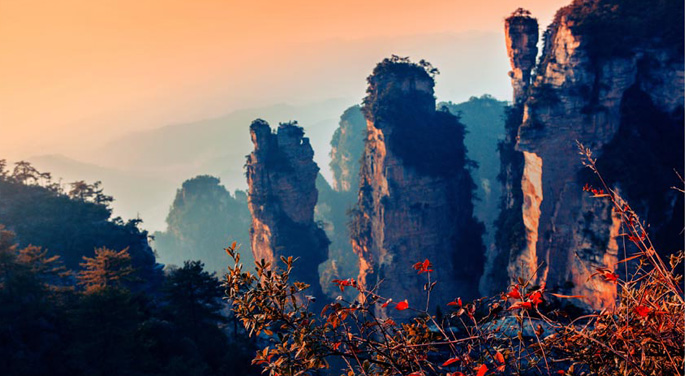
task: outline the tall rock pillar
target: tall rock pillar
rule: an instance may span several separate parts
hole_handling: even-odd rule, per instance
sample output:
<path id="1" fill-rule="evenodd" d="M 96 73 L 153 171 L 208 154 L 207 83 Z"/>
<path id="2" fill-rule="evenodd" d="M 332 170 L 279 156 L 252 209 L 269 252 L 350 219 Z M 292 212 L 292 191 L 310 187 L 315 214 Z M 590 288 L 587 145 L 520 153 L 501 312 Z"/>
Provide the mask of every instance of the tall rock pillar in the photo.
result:
<path id="1" fill-rule="evenodd" d="M 250 236 L 253 253 L 256 261 L 263 259 L 274 264 L 279 262 L 280 256 L 293 256 L 299 258 L 294 267 L 293 278 L 311 285 L 311 295 L 322 297 L 318 274 L 318 266 L 327 259 L 329 242 L 324 232 L 314 221 L 314 208 L 317 202 L 318 194 L 315 183 L 319 168 L 313 160 L 313 150 L 301 127 L 293 123 L 281 124 L 275 134 L 268 123 L 262 120 L 255 120 L 250 127 L 250 133 L 255 150 L 247 157 L 246 170 L 248 186 L 248 205 L 252 215 L 252 222 Z"/>
<path id="2" fill-rule="evenodd" d="M 395 57 L 379 63 L 369 78 L 368 94 L 364 101 L 363 111 L 367 120 L 367 136 L 360 174 L 359 200 L 351 226 L 353 248 L 360 258 L 359 283 L 369 289 L 377 288 L 379 295 L 396 300 L 408 299 L 411 307 L 426 308 L 425 274 L 419 275 L 412 268 L 413 264 L 427 259 L 433 264 L 432 281 L 439 281 L 431 295 L 431 310 L 458 297 L 471 298 L 478 295 L 478 278 L 482 272 L 484 248 L 481 239 L 483 226 L 473 218 L 472 192 L 475 187 L 468 170 L 464 144 L 464 126 L 448 111 L 436 111 L 434 93 L 433 69 L 428 63 L 414 64 L 405 59 Z M 385 310 L 378 305 L 379 315 Z"/>
<path id="3" fill-rule="evenodd" d="M 503 194 L 500 203 L 500 211 L 496 224 L 494 249 L 488 253 L 484 272 L 481 282 L 481 292 L 485 295 L 493 295 L 505 290 L 510 282 L 520 276 L 528 275 L 531 264 L 534 269 L 537 261 L 535 253 L 526 248 L 526 238 L 533 235 L 526 229 L 522 216 L 523 197 L 521 186 L 525 159 L 523 153 L 515 149 L 519 126 L 523 120 L 523 108 L 531 82 L 531 72 L 535 65 L 538 51 L 537 45 L 539 29 L 537 20 L 526 10 L 519 8 L 505 20 L 505 41 L 512 70 L 509 73 L 513 89 L 513 102 L 507 111 L 505 119 L 505 139 L 499 144 L 500 164 L 500 179 Z"/>
<path id="4" fill-rule="evenodd" d="M 538 52 L 537 44 L 539 36 L 539 28 L 537 20 L 531 16 L 529 11 L 520 8 L 505 20 L 505 38 L 506 46 L 512 69 L 509 73 L 512 83 L 514 104 L 519 104 L 525 99 L 525 95 L 531 82 L 531 74 L 532 70 L 535 66 Z"/>

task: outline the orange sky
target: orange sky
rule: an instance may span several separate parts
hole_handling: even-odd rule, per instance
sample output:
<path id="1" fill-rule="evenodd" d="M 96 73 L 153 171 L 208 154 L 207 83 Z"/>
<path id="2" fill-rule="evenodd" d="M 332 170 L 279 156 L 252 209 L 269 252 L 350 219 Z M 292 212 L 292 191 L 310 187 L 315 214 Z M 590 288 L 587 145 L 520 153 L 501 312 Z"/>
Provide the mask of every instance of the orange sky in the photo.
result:
<path id="1" fill-rule="evenodd" d="M 328 41 L 355 40 L 413 35 L 480 31 L 501 33 L 503 17 L 519 6 L 527 7 L 546 25 L 556 9 L 569 2 L 555 0 L 411 1 L 397 0 L 281 1 L 185 0 L 62 0 L 58 1 L 0 0 L 0 145 L 0 156 L 40 154 L 41 150 L 26 151 L 116 136 L 133 130 L 160 126 L 168 122 L 211 116 L 245 106 L 265 104 L 271 101 L 306 101 L 326 94 L 303 91 L 294 96 L 281 88 L 272 92 L 249 92 L 251 85 L 269 89 L 268 81 L 293 72 L 293 66 L 306 63 L 291 55 L 307 46 L 325 46 Z M 330 98 L 354 95 L 349 92 L 330 92 Z"/>

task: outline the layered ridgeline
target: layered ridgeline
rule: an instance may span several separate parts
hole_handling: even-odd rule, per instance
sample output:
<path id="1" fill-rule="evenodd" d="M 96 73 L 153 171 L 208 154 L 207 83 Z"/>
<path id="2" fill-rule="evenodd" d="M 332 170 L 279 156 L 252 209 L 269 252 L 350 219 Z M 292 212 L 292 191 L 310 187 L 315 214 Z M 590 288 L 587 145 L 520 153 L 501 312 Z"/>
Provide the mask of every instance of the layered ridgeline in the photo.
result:
<path id="1" fill-rule="evenodd" d="M 426 304 L 423 288 L 426 276 L 417 274 L 410 266 L 427 258 L 434 266 L 434 278 L 440 282 L 432 293 L 432 308 L 458 297 L 471 298 L 478 294 L 478 280 L 482 272 L 484 252 L 481 237 L 483 226 L 474 219 L 472 199 L 474 184 L 467 168 L 468 162 L 464 145 L 464 126 L 447 109 L 436 111 L 433 74 L 436 70 L 426 63 L 414 64 L 403 58 L 393 57 L 378 64 L 369 78 L 369 86 L 363 107 L 368 130 L 360 174 L 359 202 L 350 225 L 354 249 L 360 258 L 359 284 L 372 289 L 381 281 L 378 291 L 380 295 L 397 300 L 408 299 L 410 306 L 422 306 Z"/>
<path id="2" fill-rule="evenodd" d="M 293 273 L 294 279 L 310 285 L 311 295 L 322 296 L 318 272 L 319 265 L 327 259 L 329 242 L 324 231 L 314 220 L 314 210 L 318 197 L 318 192 L 315 184 L 319 169 L 313 159 L 313 150 L 301 127 L 294 123 L 283 123 L 279 125 L 277 132 L 273 133 L 268 123 L 262 120 L 255 120 L 250 127 L 251 138 L 254 145 L 254 151 L 247 157 L 246 172 L 248 187 L 248 204 L 252 217 L 250 236 L 252 250 L 255 260 L 265 260 L 273 264 L 280 263 L 280 256 L 293 256 L 299 258 Z"/>
<path id="3" fill-rule="evenodd" d="M 245 264 L 252 264 L 249 235 L 251 221 L 246 192 L 237 190 L 232 196 L 216 177 L 201 175 L 185 181 L 177 192 L 166 221 L 167 231 L 154 233 L 154 245 L 161 262 L 170 265 L 182 266 L 185 260 L 202 260 L 207 268 L 220 274 L 226 271 L 229 260 L 223 249 L 235 241 L 240 245 Z"/>
<path id="4" fill-rule="evenodd" d="M 359 272 L 359 258 L 354 254 L 350 240 L 348 211 L 356 204 L 359 184 L 359 164 L 364 148 L 364 141 L 366 134 L 366 122 L 359 106 L 355 105 L 345 110 L 340 118 L 339 126 L 334 133 L 330 143 L 331 147 L 330 155 L 331 161 L 329 165 L 333 176 L 332 188 L 321 175 L 317 179 L 317 186 L 319 193 L 319 198 L 316 208 L 316 219 L 322 221 L 330 242 L 328 260 L 321 265 L 319 269 L 321 284 L 325 292 L 332 297 L 340 294 L 340 290 L 330 282 L 334 279 L 356 278 Z"/>
<path id="5" fill-rule="evenodd" d="M 616 296 L 616 285 L 598 280 L 586 281 L 597 267 L 614 268 L 619 260 L 620 223 L 606 204 L 583 193 L 583 185 L 597 183 L 580 161 L 576 140 L 593 150 L 600 170 L 609 184 L 620 192 L 649 225 L 657 250 L 670 252 L 680 249 L 683 241 L 679 234 L 683 227 L 683 196 L 669 187 L 680 184 L 674 169 L 683 174 L 683 3 L 675 1 L 654 2 L 603 0 L 599 1 L 578 1 L 560 10 L 544 35 L 544 50 L 531 81 L 526 83 L 524 74 L 512 74 L 521 119 L 517 143 L 510 137 L 506 149 L 514 148 L 505 184 L 520 192 L 521 197 L 510 200 L 520 207 L 502 214 L 515 216 L 501 219 L 501 239 L 512 239 L 510 232 L 523 230 L 525 240 L 518 246 L 500 248 L 498 258 L 507 263 L 509 278 L 534 276 L 536 284 L 546 283 L 548 290 L 565 294 L 589 296 L 588 307 L 597 308 L 613 304 Z M 516 57 L 527 52 L 525 48 L 514 48 L 529 30 L 515 25 L 532 23 L 532 18 L 520 10 L 507 20 L 507 37 L 513 71 L 530 69 Z"/>
<path id="6" fill-rule="evenodd" d="M 30 245 L 43 248 L 51 256 L 59 256 L 65 267 L 71 270 L 79 270 L 84 257 L 94 257 L 95 249 L 104 247 L 117 251 L 127 249 L 138 278 L 137 288 L 149 289 L 155 287 L 161 280 L 161 265 L 157 264 L 154 254 L 148 243 L 147 232 L 138 228 L 140 220 L 130 220 L 125 222 L 120 218 L 112 218 L 110 204 L 114 198 L 104 194 L 99 182 L 91 184 L 80 181 L 64 185 L 52 180 L 50 173 L 42 173 L 26 162 L 18 162 L 11 171 L 6 169 L 5 160 L 0 160 L 0 223 L 17 236 L 13 239 L 21 249 Z"/>

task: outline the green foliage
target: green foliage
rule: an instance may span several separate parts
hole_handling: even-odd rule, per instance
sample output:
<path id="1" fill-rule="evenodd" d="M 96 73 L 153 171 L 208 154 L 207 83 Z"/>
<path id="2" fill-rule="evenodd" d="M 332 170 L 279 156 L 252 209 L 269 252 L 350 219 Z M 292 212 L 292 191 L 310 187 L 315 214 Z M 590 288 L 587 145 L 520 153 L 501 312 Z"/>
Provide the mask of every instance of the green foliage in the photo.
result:
<path id="1" fill-rule="evenodd" d="M 220 313 L 223 306 L 221 299 L 223 295 L 223 290 L 217 278 L 204 270 L 204 264 L 199 261 L 185 261 L 183 267 L 171 271 L 167 277 L 164 292 L 175 321 L 187 327 L 189 333 L 196 333 L 207 325 L 213 325 L 225 319 Z"/>
<path id="2" fill-rule="evenodd" d="M 447 110 L 435 111 L 435 99 L 433 95 L 434 80 L 425 62 L 417 64 L 411 62 L 406 58 L 393 58 L 384 60 L 376 66 L 372 74 L 368 79 L 369 86 L 363 104 L 362 110 L 366 118 L 374 122 L 374 126 L 382 130 L 386 127 L 391 128 L 386 131 L 386 143 L 393 153 L 401 158 L 405 164 L 426 175 L 451 176 L 467 174 L 464 167 L 468 164 L 464 144 L 465 129 L 463 124 Z"/>
<path id="3" fill-rule="evenodd" d="M 129 291 L 123 289 L 108 287 L 103 287 L 83 295 L 69 313 L 70 327 L 76 339 L 68 349 L 68 358 L 73 361 L 77 372 L 84 374 L 99 375 L 118 375 L 131 373 L 135 368 L 134 356 L 137 346 L 135 339 L 135 333 L 143 318 L 142 307 Z"/>
<path id="4" fill-rule="evenodd" d="M 375 123 L 391 123 L 401 118 L 402 114 L 396 110 L 408 102 L 418 109 L 429 109 L 435 105 L 433 94 L 434 81 L 431 72 L 434 68 L 424 61 L 418 64 L 412 62 L 407 58 L 394 55 L 390 58 L 386 58 L 374 68 L 373 72 L 367 79 L 368 84 L 367 95 L 363 100 L 362 111 L 365 117 Z M 420 86 L 426 86 L 421 90 L 415 90 Z M 432 68 L 427 68 L 426 64 Z"/>
<path id="5" fill-rule="evenodd" d="M 572 4 L 560 10 L 556 18 L 557 22 L 562 15 L 566 15 L 573 23 L 571 27 L 574 33 L 582 37 L 589 53 L 593 59 L 605 59 L 615 57 L 628 57 L 632 55 L 636 48 L 647 45 L 662 47 L 675 48 L 678 54 L 683 55 L 683 27 L 684 7 L 682 1 L 672 0 L 656 0 L 652 1 L 630 0 L 612 0 L 590 1 L 575 0 Z"/>

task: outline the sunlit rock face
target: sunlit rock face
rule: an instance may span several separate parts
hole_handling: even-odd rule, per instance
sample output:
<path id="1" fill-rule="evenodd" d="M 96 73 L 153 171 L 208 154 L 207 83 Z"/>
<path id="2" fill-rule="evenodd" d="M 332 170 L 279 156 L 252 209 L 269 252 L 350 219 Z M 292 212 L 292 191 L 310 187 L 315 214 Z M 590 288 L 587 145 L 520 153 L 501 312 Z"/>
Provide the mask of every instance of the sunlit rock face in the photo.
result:
<path id="1" fill-rule="evenodd" d="M 255 120 L 250 127 L 250 133 L 255 150 L 247 157 L 246 172 L 248 187 L 248 203 L 252 218 L 250 237 L 255 260 L 263 259 L 272 263 L 279 263 L 280 256 L 293 256 L 299 258 L 294 267 L 293 278 L 311 285 L 311 295 L 322 296 L 318 275 L 318 265 L 327 259 L 329 242 L 323 230 L 317 226 L 314 220 L 314 208 L 317 202 L 318 193 L 315 183 L 319 168 L 313 160 L 313 150 L 301 127 L 291 123 L 281 124 L 275 134 L 264 120 Z"/>
<path id="2" fill-rule="evenodd" d="M 369 80 L 368 94 L 363 109 L 367 122 L 367 137 L 361 166 L 359 199 L 351 225 L 353 248 L 360 258 L 359 283 L 367 289 L 376 289 L 380 295 L 398 301 L 408 299 L 410 307 L 426 309 L 425 274 L 418 275 L 411 265 L 427 259 L 433 264 L 432 280 L 438 282 L 431 294 L 430 311 L 458 297 L 471 298 L 478 295 L 478 278 L 482 272 L 484 247 L 481 238 L 483 227 L 473 216 L 472 193 L 474 185 L 466 165 L 465 149 L 463 144 L 464 126 L 448 111 L 436 111 L 433 93 L 434 81 L 428 72 L 431 67 L 423 67 L 401 59 L 387 59 L 377 66 Z M 392 314 L 409 317 L 409 310 Z M 377 309 L 382 316 L 386 312 L 379 303 Z"/>
<path id="3" fill-rule="evenodd" d="M 565 294 L 588 296 L 584 304 L 589 308 L 602 308 L 613 304 L 616 296 L 615 285 L 597 278 L 588 280 L 597 267 L 615 268 L 619 259 L 619 222 L 607 202 L 590 197 L 581 190 L 585 183 L 598 184 L 597 180 L 582 165 L 576 142 L 580 142 L 594 151 L 600 171 L 611 186 L 620 190 L 650 225 L 652 234 L 664 250 L 672 251 L 682 225 L 682 198 L 667 187 L 679 184 L 673 170 L 683 171 L 683 66 L 682 39 L 671 35 L 672 27 L 667 20 L 655 22 L 649 14 L 638 15 L 630 6 L 606 0 L 575 4 L 559 11 L 555 20 L 545 34 L 545 47 L 533 81 L 526 95 L 515 149 L 524 155 L 520 184 L 522 194 L 520 219 L 525 228 L 525 244 L 518 251 L 510 253 L 509 278 L 530 277 L 531 270 L 538 270 L 533 279 L 538 284 L 546 283 L 547 289 Z M 682 16 L 682 6 L 675 3 L 659 7 L 671 7 Z M 606 30 L 622 30 L 616 35 L 607 35 Z M 523 85 L 514 82 L 515 96 Z M 630 24 L 615 25 L 616 18 Z"/>

